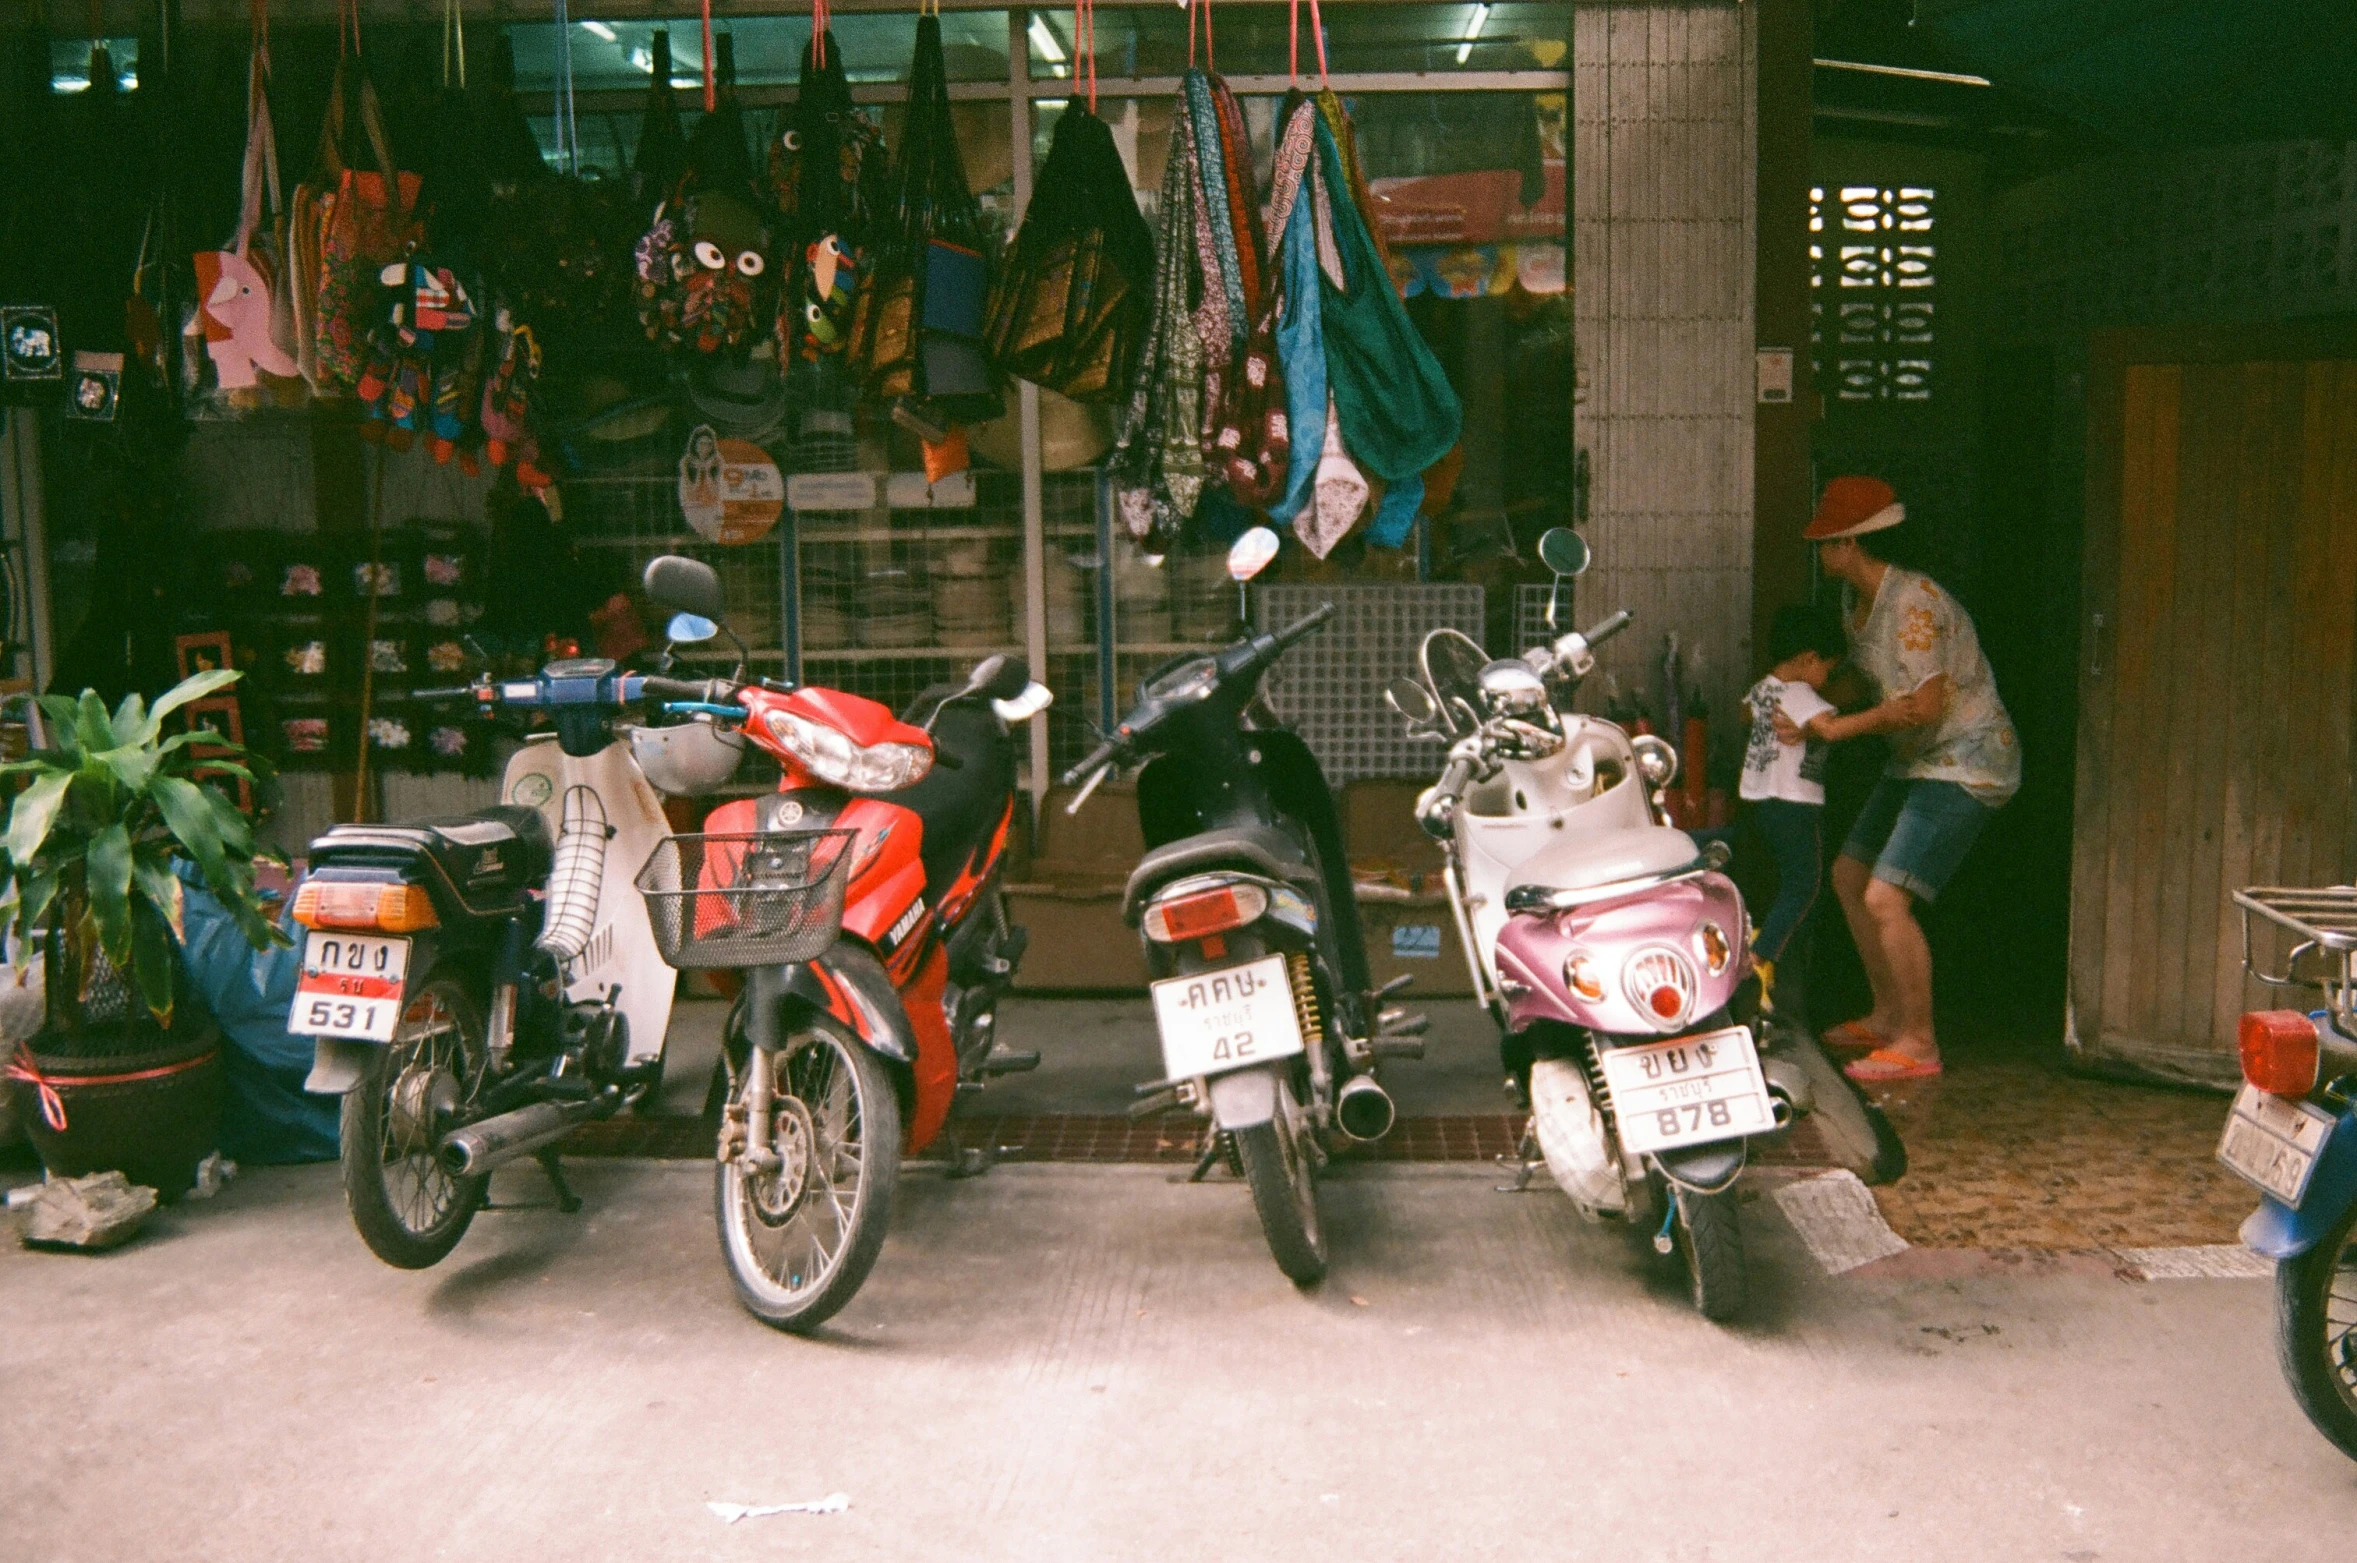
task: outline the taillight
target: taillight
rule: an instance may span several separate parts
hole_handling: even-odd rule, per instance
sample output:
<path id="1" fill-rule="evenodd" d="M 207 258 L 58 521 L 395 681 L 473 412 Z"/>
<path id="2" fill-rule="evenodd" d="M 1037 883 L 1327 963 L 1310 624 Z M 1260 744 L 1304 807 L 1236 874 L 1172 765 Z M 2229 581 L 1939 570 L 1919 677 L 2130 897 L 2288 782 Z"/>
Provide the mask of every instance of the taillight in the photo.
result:
<path id="1" fill-rule="evenodd" d="M 1673 1030 L 1688 1017 L 1699 984 L 1692 962 L 1679 952 L 1663 946 L 1640 951 L 1627 962 L 1622 975 L 1624 992 L 1632 1005 L 1662 1030 Z"/>
<path id="2" fill-rule="evenodd" d="M 297 892 L 292 915 L 296 922 L 304 927 L 405 933 L 438 926 L 438 918 L 424 888 L 416 885 L 311 880 Z"/>
<path id="3" fill-rule="evenodd" d="M 2250 1084 L 2265 1092 L 2287 1097 L 2304 1097 L 2315 1088 L 2319 1070 L 2319 1035 L 2315 1024 L 2299 1011 L 2277 1010 L 2244 1013 L 2238 1024 L 2238 1047 L 2242 1074 Z"/>
<path id="4" fill-rule="evenodd" d="M 1145 935 L 1156 942 L 1168 944 L 1197 939 L 1247 925 L 1265 915 L 1270 900 L 1265 889 L 1251 883 L 1231 882 L 1153 902 L 1145 910 L 1140 921 Z"/>
<path id="5" fill-rule="evenodd" d="M 1606 990 L 1596 962 L 1584 953 L 1576 951 L 1566 957 L 1564 972 L 1566 983 L 1580 998 L 1592 1003 L 1600 1002 L 1605 998 Z"/>

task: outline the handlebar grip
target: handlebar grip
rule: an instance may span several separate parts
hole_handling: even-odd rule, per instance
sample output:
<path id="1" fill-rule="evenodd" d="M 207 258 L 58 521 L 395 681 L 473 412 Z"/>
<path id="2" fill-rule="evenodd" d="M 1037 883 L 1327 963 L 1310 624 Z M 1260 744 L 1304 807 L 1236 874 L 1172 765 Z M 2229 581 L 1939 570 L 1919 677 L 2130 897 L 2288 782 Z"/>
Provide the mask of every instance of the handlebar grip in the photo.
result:
<path id="1" fill-rule="evenodd" d="M 414 690 L 410 698 L 426 701 L 457 700 L 462 699 L 473 700 L 476 695 L 476 686 L 467 685 L 450 688 Z"/>
<path id="2" fill-rule="evenodd" d="M 1084 759 L 1064 773 L 1060 780 L 1062 786 L 1078 786 L 1089 775 L 1112 760 L 1120 751 L 1120 743 L 1116 740 L 1107 740 L 1101 744 Z"/>
<path id="3" fill-rule="evenodd" d="M 1321 604 L 1295 623 L 1278 632 L 1274 638 L 1281 647 L 1289 647 L 1331 619 L 1336 611 L 1335 605 L 1330 601 Z"/>
<path id="4" fill-rule="evenodd" d="M 1630 610 L 1624 609 L 1613 614 L 1585 633 L 1584 638 L 1591 647 L 1599 644 L 1626 629 L 1633 620 L 1633 614 Z"/>
<path id="5" fill-rule="evenodd" d="M 1420 799 L 1417 810 L 1419 823 L 1427 833 L 1437 839 L 1446 839 L 1453 831 L 1453 815 L 1475 768 L 1475 760 L 1465 756 L 1451 756 L 1430 792 Z"/>
<path id="6" fill-rule="evenodd" d="M 717 702 L 735 688 L 726 679 L 696 680 L 682 680 L 648 674 L 639 678 L 641 697 L 688 702 Z"/>

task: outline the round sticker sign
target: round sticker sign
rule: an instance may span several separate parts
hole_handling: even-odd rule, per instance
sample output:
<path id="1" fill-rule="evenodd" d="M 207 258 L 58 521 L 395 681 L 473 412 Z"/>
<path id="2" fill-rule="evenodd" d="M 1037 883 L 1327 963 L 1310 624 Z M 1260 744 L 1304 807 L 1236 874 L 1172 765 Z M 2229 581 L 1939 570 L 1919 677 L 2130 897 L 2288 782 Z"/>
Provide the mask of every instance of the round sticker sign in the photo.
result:
<path id="1" fill-rule="evenodd" d="M 750 543 L 766 535 L 782 515 L 785 499 L 784 481 L 776 464 L 762 447 L 747 441 L 719 437 L 709 425 L 694 428 L 679 464 L 678 492 L 683 516 L 698 534 L 720 544 Z"/>

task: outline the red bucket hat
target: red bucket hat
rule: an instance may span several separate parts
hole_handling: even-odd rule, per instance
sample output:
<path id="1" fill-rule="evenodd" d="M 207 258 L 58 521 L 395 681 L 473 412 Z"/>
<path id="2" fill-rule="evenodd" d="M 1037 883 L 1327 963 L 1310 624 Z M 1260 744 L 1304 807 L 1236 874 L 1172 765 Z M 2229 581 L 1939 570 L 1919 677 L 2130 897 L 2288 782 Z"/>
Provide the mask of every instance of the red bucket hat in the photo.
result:
<path id="1" fill-rule="evenodd" d="M 1845 474 L 1828 482 L 1813 518 L 1803 535 L 1805 540 L 1821 541 L 1853 537 L 1899 525 L 1905 518 L 1905 511 L 1891 485 L 1877 478 Z"/>

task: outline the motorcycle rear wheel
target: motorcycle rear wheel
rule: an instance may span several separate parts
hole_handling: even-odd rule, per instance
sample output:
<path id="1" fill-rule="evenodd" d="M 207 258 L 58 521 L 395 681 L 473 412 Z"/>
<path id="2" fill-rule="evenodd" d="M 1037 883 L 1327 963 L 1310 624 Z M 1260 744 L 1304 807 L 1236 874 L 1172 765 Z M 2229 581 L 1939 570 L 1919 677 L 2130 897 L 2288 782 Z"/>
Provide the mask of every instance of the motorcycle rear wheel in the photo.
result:
<path id="1" fill-rule="evenodd" d="M 1734 1191 L 1710 1194 L 1678 1193 L 1677 1241 L 1687 1272 L 1691 1296 L 1698 1311 L 1714 1322 L 1728 1322 L 1742 1311 L 1748 1299 L 1747 1263 Z"/>
<path id="2" fill-rule="evenodd" d="M 724 1161 L 716 1168 L 715 1205 L 723 1255 L 740 1304 L 766 1324 L 796 1334 L 815 1330 L 847 1303 L 870 1273 L 885 1239 L 898 1173 L 902 1131 L 897 1095 L 885 1066 L 863 1045 L 823 1022 L 792 1038 L 773 1056 L 774 1080 L 769 1144 L 779 1154 L 779 1166 L 767 1171 L 750 1170 L 740 1157 Z M 750 1073 L 736 1084 L 740 1101 L 749 1090 Z"/>
<path id="3" fill-rule="evenodd" d="M 2296 1399 L 2316 1428 L 2352 1459 L 2357 1459 L 2357 1206 L 2352 1206 L 2313 1249 L 2277 1267 L 2277 1347 L 2283 1371 Z"/>
<path id="4" fill-rule="evenodd" d="M 1306 1143 L 1289 1081 L 1278 1080 L 1278 1111 L 1270 1122 L 1235 1131 L 1231 1138 L 1271 1253 L 1281 1271 L 1298 1286 L 1309 1287 L 1323 1280 L 1329 1267 L 1327 1246 L 1317 1206 L 1313 1158 Z"/>
<path id="5" fill-rule="evenodd" d="M 483 1202 L 489 1175 L 455 1178 L 440 1165 L 439 1136 L 460 1121 L 464 1104 L 480 1089 L 484 1065 L 484 1040 L 479 1008 L 463 971 L 447 966 L 434 969 L 409 995 L 392 1043 L 376 1049 L 360 1080 L 343 1098 L 340 1125 L 342 1177 L 353 1222 L 370 1250 L 387 1264 L 406 1269 L 426 1269 L 449 1255 Z"/>

